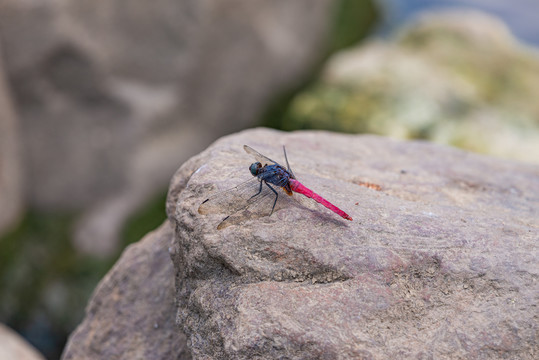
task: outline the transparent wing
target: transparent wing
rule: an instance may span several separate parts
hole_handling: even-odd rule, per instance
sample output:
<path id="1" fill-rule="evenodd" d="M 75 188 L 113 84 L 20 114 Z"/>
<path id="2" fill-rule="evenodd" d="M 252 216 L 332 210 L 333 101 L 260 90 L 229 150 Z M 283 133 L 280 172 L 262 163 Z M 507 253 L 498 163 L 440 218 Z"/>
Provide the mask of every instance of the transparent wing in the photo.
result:
<path id="1" fill-rule="evenodd" d="M 220 230 L 232 225 L 237 225 L 248 219 L 254 219 L 264 217 L 271 215 L 273 206 L 276 199 L 275 195 L 264 183 L 261 193 L 247 200 L 245 206 L 227 216 L 218 224 L 217 229 Z M 283 193 L 277 189 L 280 198 Z M 274 209 L 277 210 L 278 206 Z"/>
<path id="2" fill-rule="evenodd" d="M 286 150 L 285 146 L 283 144 L 283 150 L 287 166 L 287 169 L 294 179 L 296 178 L 294 174 L 291 169 L 290 165 L 288 161 Z"/>
<path id="3" fill-rule="evenodd" d="M 231 225 L 239 224 L 247 219 L 253 219 L 268 216 L 271 214 L 274 204 L 276 204 L 274 211 L 276 211 L 282 207 L 279 201 L 275 203 L 276 195 L 265 183 L 261 183 L 256 177 L 254 177 L 230 189 L 215 194 L 202 202 L 198 209 L 199 214 L 225 214 L 227 215 L 218 226 L 217 229 L 222 229 Z M 272 186 L 277 193 L 279 198 L 283 197 L 285 194 L 279 187 Z"/>
<path id="4" fill-rule="evenodd" d="M 244 145 L 244 150 L 249 154 L 253 156 L 256 160 L 262 164 L 262 166 L 270 164 L 275 164 L 280 165 L 275 161 L 261 154 L 257 151 L 247 145 Z"/>
<path id="5" fill-rule="evenodd" d="M 258 179 L 254 177 L 230 189 L 214 194 L 202 202 L 198 209 L 199 214 L 231 213 L 235 212 L 246 206 L 249 199 L 257 193 L 260 187 Z"/>

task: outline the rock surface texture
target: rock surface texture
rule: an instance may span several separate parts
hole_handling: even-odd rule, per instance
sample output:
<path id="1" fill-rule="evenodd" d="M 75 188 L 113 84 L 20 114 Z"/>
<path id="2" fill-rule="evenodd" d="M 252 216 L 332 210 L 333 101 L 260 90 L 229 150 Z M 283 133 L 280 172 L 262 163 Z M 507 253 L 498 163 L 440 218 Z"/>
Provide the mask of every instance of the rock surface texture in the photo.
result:
<path id="1" fill-rule="evenodd" d="M 191 358 L 185 345 L 186 341 L 185 336 L 177 330 L 174 322 L 175 314 L 173 276 L 173 269 L 168 250 L 173 234 L 168 220 L 159 228 L 148 235 L 138 243 L 129 247 L 115 266 L 99 284 L 88 306 L 85 320 L 70 337 L 62 358 L 66 359 L 173 359 L 186 360 Z"/>
<path id="2" fill-rule="evenodd" d="M 256 128 L 219 140 L 207 150 L 183 165 L 172 180 L 167 206 L 168 216 L 175 225 L 174 244 L 171 249 L 176 279 L 177 321 L 186 333 L 194 359 L 374 359 L 401 358 L 536 359 L 539 355 L 539 284 L 539 167 L 501 160 L 422 142 L 401 142 L 373 136 L 354 136 L 312 132 L 284 133 Z M 200 215 L 197 211 L 199 204 L 211 194 L 249 179 L 248 167 L 253 160 L 241 148 L 245 143 L 279 162 L 283 161 L 281 145 L 286 145 L 291 166 L 299 180 L 349 213 L 355 220 L 349 223 L 320 206 L 307 207 L 290 199 L 270 217 L 256 217 L 218 231 L 215 227 L 226 214 Z"/>

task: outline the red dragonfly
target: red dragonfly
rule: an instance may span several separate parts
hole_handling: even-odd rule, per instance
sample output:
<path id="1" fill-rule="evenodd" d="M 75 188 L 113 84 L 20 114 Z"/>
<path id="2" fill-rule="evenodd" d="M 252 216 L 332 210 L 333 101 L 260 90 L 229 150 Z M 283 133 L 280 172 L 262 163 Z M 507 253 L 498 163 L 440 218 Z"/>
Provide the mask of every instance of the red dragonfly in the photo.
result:
<path id="1" fill-rule="evenodd" d="M 299 182 L 296 178 L 291 169 L 288 161 L 285 146 L 283 149 L 287 166 L 286 168 L 275 161 L 261 154 L 245 144 L 243 149 L 249 154 L 253 155 L 256 161 L 250 165 L 249 169 L 254 178 L 247 181 L 231 189 L 219 193 L 205 200 L 199 207 L 198 213 L 205 214 L 223 211 L 230 211 L 230 215 L 224 218 L 217 228 L 220 229 L 236 223 L 254 212 L 260 212 L 264 207 L 265 202 L 272 200 L 270 216 L 275 209 L 279 195 L 284 193 L 291 196 L 296 192 L 314 200 L 345 219 L 353 220 L 348 214 Z M 265 207 L 269 210 L 269 204 Z"/>

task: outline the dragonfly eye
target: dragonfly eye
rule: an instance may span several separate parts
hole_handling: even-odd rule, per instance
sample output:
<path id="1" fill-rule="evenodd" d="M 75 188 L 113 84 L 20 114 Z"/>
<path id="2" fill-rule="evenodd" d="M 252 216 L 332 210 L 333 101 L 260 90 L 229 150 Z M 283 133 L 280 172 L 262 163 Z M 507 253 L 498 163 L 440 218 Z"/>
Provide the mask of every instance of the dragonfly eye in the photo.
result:
<path id="1" fill-rule="evenodd" d="M 260 162 L 256 162 L 252 164 L 251 163 L 249 170 L 250 168 L 250 171 L 253 176 L 257 176 L 259 172 L 259 169 L 262 167 Z"/>

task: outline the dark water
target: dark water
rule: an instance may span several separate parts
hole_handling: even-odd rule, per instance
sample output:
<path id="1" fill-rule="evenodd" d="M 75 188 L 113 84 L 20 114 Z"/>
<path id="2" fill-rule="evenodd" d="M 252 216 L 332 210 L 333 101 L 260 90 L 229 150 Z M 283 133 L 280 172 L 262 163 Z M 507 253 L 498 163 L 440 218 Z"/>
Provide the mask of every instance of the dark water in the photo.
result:
<path id="1" fill-rule="evenodd" d="M 516 37 L 523 42 L 535 46 L 539 46 L 539 0 L 378 0 L 384 7 L 387 16 L 381 30 L 383 32 L 389 32 L 418 14 L 424 11 L 451 9 L 469 9 L 480 10 L 498 17 L 506 23 Z"/>

